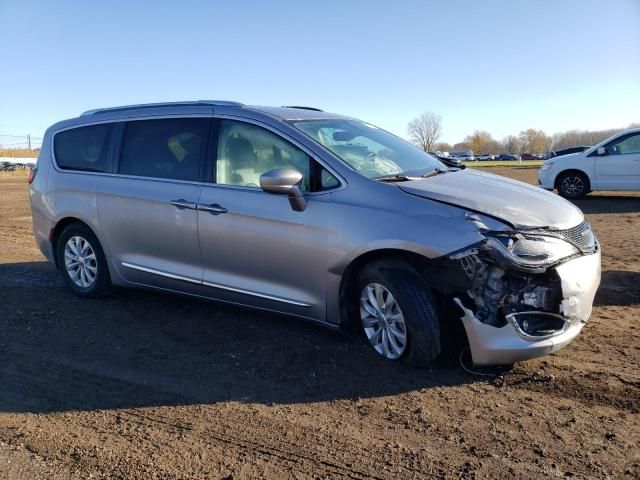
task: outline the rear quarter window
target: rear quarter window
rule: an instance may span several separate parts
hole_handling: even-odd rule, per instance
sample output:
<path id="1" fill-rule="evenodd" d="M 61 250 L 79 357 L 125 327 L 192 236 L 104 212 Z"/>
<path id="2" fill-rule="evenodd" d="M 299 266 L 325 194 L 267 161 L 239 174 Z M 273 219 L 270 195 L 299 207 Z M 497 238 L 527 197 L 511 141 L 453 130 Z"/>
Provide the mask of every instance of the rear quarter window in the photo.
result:
<path id="1" fill-rule="evenodd" d="M 107 153 L 113 124 L 100 124 L 70 129 L 59 132 L 54 136 L 54 149 L 55 159 L 59 167 L 63 169 L 87 171 L 104 172 L 108 170 L 108 162 Z"/>

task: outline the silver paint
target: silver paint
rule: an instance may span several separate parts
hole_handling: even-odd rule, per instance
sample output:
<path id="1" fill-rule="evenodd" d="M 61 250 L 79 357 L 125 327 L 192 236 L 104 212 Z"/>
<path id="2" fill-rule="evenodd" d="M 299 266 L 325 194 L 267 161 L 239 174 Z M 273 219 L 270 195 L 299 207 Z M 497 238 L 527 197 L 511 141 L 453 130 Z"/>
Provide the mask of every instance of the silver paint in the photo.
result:
<path id="1" fill-rule="evenodd" d="M 481 365 L 510 364 L 516 361 L 529 359 L 549 354 L 559 350 L 568 344 L 578 335 L 590 317 L 594 297 L 600 282 L 600 265 L 601 257 L 599 249 L 596 253 L 575 258 L 555 267 L 561 281 L 563 298 L 561 305 L 563 317 L 568 320 L 568 325 L 556 335 L 544 339 L 523 338 L 509 321 L 504 327 L 496 327 L 480 322 L 471 310 L 465 307 L 458 298 L 454 300 L 463 312 L 462 321 L 466 331 L 474 364 Z"/>
<path id="2" fill-rule="evenodd" d="M 398 184 L 382 183 L 361 176 L 327 149 L 288 124 L 289 120 L 345 117 L 329 113 L 289 108 L 249 107 L 234 104 L 194 102 L 175 105 L 140 106 L 99 111 L 57 123 L 47 130 L 38 162 L 38 172 L 30 188 L 34 232 L 39 248 L 51 262 L 54 258 L 50 235 L 59 222 L 74 218 L 85 223 L 95 233 L 106 256 L 112 282 L 116 285 L 149 287 L 294 315 L 335 327 L 341 324 L 340 294 L 345 272 L 360 256 L 381 251 L 403 251 L 433 259 L 457 252 L 483 241 L 482 229 L 539 228 L 562 229 L 574 227 L 584 220 L 582 213 L 565 200 L 519 182 L 466 170 Z M 225 118 L 249 122 L 271 130 L 307 153 L 326 168 L 340 181 L 334 190 L 304 194 L 305 210 L 293 210 L 286 195 L 273 195 L 260 189 L 102 173 L 66 171 L 58 168 L 53 151 L 54 134 L 70 128 L 99 123 L 175 117 Z M 597 283 L 593 278 L 596 267 L 599 275 L 599 254 L 585 267 L 557 267 L 565 290 L 572 292 L 563 302 L 563 315 L 572 318 L 587 318 Z M 517 343 L 506 350 L 500 349 L 498 329 L 482 324 L 476 326 L 470 316 L 465 323 L 475 357 L 500 361 L 523 358 Z M 577 323 L 562 335 L 575 335 L 583 323 Z M 526 346 L 526 352 L 546 353 Z M 499 353 L 487 354 L 494 345 Z"/>

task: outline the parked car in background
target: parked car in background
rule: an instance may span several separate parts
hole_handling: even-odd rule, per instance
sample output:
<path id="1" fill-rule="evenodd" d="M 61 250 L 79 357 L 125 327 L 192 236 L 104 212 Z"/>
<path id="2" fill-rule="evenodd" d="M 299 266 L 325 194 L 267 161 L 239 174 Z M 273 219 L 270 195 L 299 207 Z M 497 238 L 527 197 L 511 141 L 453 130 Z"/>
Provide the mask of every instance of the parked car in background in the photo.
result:
<path id="1" fill-rule="evenodd" d="M 0 171 L 15 171 L 16 169 L 16 165 L 11 162 L 9 162 L 5 161 L 5 162 L 0 163 Z"/>
<path id="2" fill-rule="evenodd" d="M 439 157 L 449 157 L 449 153 L 448 152 L 434 151 L 429 151 L 426 153 Z"/>
<path id="3" fill-rule="evenodd" d="M 540 160 L 540 157 L 536 155 L 529 153 L 522 153 L 520 157 L 521 160 Z"/>
<path id="4" fill-rule="evenodd" d="M 460 168 L 462 169 L 466 168 L 464 165 L 463 161 L 459 158 L 448 156 L 442 156 L 436 155 L 437 158 L 448 167 Z"/>
<path id="5" fill-rule="evenodd" d="M 580 209 L 558 196 L 518 181 L 473 169 L 447 168 L 441 161 L 388 132 L 352 118 L 303 107 L 261 107 L 221 101 L 198 101 L 98 109 L 54 125 L 46 131 L 37 165 L 29 179 L 33 229 L 39 249 L 59 269 L 67 286 L 79 297 L 91 298 L 107 294 L 113 285 L 173 292 L 302 318 L 335 329 L 357 327 L 376 352 L 385 358 L 426 366 L 441 354 L 440 329 L 460 317 L 466 332 L 475 364 L 506 364 L 555 352 L 574 340 L 588 320 L 600 278 L 600 247 Z M 439 304 L 456 308 L 450 314 L 439 316 Z"/>
<path id="6" fill-rule="evenodd" d="M 500 160 L 520 160 L 520 159 L 519 155 L 509 154 L 500 154 L 497 159 Z"/>
<path id="7" fill-rule="evenodd" d="M 541 187 L 548 190 L 556 189 L 560 195 L 566 198 L 580 198 L 592 191 L 603 190 L 619 191 L 632 190 L 640 190 L 640 128 L 623 131 L 596 145 L 578 153 L 571 153 L 551 158 L 545 161 L 539 171 L 538 180 Z"/>
<path id="8" fill-rule="evenodd" d="M 488 161 L 495 160 L 496 156 L 492 154 L 482 154 L 475 156 L 475 160 L 478 161 Z"/>
<path id="9" fill-rule="evenodd" d="M 458 151 L 454 151 L 450 152 L 450 156 L 453 157 L 457 158 L 463 161 L 472 161 L 475 159 L 474 154 L 472 150 L 460 150 Z"/>
<path id="10" fill-rule="evenodd" d="M 579 153 L 591 148 L 590 146 L 586 146 L 582 145 L 584 146 L 578 146 L 570 147 L 551 152 L 549 152 L 549 158 L 554 157 L 566 155 L 568 154 Z"/>

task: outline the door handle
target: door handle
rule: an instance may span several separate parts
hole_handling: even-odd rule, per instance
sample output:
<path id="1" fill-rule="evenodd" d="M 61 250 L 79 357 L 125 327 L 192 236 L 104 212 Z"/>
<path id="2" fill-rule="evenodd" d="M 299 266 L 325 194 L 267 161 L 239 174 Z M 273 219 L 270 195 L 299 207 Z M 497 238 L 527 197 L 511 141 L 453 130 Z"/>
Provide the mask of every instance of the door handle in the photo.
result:
<path id="1" fill-rule="evenodd" d="M 180 198 L 182 199 L 172 200 L 169 203 L 173 205 L 179 209 L 179 210 L 190 209 L 195 210 L 196 208 L 196 203 L 194 202 L 188 202 L 187 200 Z"/>
<path id="2" fill-rule="evenodd" d="M 202 204 L 198 204 L 197 207 L 198 210 L 205 211 L 215 215 L 223 214 L 228 212 L 229 211 L 225 208 L 216 203 L 208 205 Z"/>

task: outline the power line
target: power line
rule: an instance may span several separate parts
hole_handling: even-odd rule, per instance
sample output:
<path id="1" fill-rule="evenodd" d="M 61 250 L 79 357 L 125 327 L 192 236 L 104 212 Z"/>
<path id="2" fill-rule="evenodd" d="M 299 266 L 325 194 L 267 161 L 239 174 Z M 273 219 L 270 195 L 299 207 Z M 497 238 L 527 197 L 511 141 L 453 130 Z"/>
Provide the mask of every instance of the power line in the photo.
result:
<path id="1" fill-rule="evenodd" d="M 0 134 L 1 137 L 7 137 L 22 138 L 26 136 L 24 135 L 20 135 L 4 134 Z"/>
<path id="2" fill-rule="evenodd" d="M 34 136 L 29 134 L 25 135 L 16 135 L 4 134 L 0 134 L 0 137 L 17 138 L 25 138 L 25 139 L 29 137 L 33 140 L 34 139 L 42 140 L 44 138 L 42 137 Z"/>

